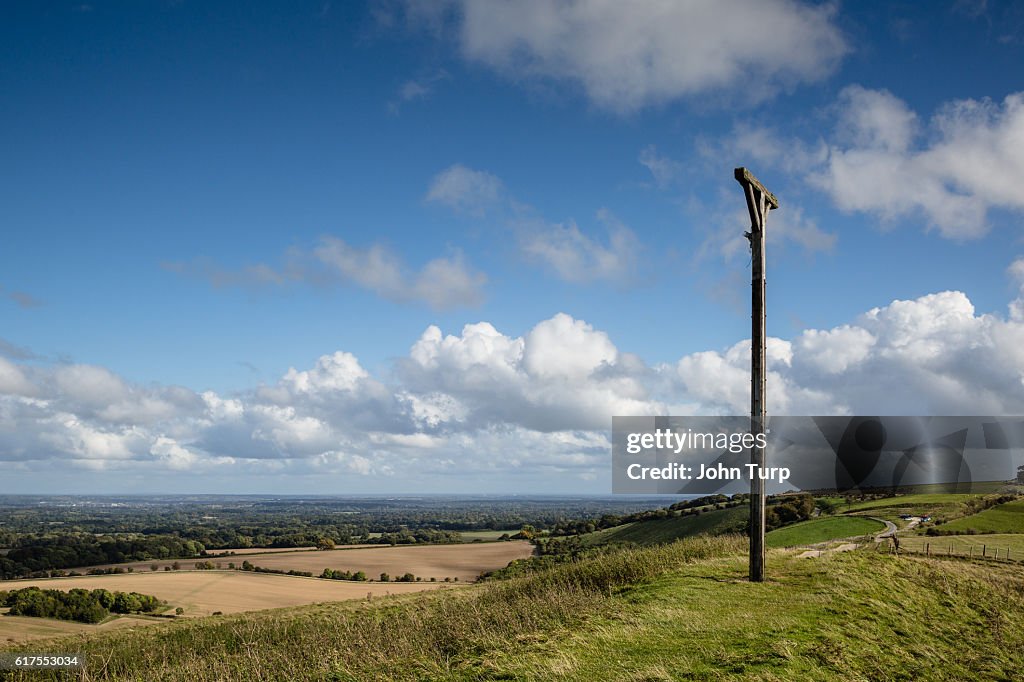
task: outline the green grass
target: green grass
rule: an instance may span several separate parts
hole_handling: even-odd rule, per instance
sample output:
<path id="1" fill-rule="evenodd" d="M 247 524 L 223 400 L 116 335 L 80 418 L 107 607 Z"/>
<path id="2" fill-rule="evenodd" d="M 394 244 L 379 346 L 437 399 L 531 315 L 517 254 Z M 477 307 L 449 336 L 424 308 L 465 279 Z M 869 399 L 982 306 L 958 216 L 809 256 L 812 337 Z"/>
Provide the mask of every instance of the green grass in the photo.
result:
<path id="1" fill-rule="evenodd" d="M 971 556 L 980 557 L 984 549 L 989 557 L 1005 558 L 1008 549 L 1010 558 L 1017 561 L 1024 561 L 1024 534 L 981 534 L 979 535 L 923 536 L 900 536 L 901 549 L 922 553 L 928 548 L 931 553 L 941 555 L 951 554 L 961 556 Z"/>
<path id="2" fill-rule="evenodd" d="M 40 651 L 83 651 L 91 661 L 89 680 L 393 680 L 796 680 L 1011 680 L 1024 666 L 1024 580 L 1018 566 L 859 552 L 836 554 L 808 561 L 778 550 L 769 554 L 767 583 L 747 583 L 743 538 L 698 538 L 656 547 L 620 550 L 509 581 L 370 603 L 325 605 L 196 620 L 22 647 Z M 62 679 L 62 674 L 41 672 L 9 679 Z"/>
<path id="3" fill-rule="evenodd" d="M 1024 533 L 1024 499 L 995 506 L 973 515 L 953 520 L 938 527 L 942 530 L 960 532 L 993 533 Z"/>
<path id="4" fill-rule="evenodd" d="M 875 534 L 884 530 L 885 525 L 875 520 L 853 516 L 836 516 L 814 519 L 774 530 L 766 534 L 766 542 L 768 547 L 790 547 L 813 544 L 837 539 Z"/>
<path id="5" fill-rule="evenodd" d="M 838 513 L 845 514 L 868 515 L 888 520 L 900 527 L 906 526 L 907 522 L 900 519 L 900 515 L 907 514 L 918 516 L 930 516 L 934 518 L 952 519 L 972 513 L 972 506 L 979 504 L 985 495 L 978 493 L 925 493 L 919 494 L 900 495 L 893 497 L 855 502 L 851 505 L 841 504 L 835 509 Z"/>
<path id="6" fill-rule="evenodd" d="M 652 545 L 665 543 L 702 534 L 714 535 L 718 534 L 743 531 L 749 517 L 749 509 L 745 504 L 737 507 L 708 511 L 699 515 L 695 515 L 654 519 L 609 528 L 580 536 L 585 546 L 596 546 L 616 544 Z"/>
<path id="7" fill-rule="evenodd" d="M 1000 596 L 1020 587 L 1020 575 L 1003 567 L 989 569 L 943 561 L 846 553 L 823 560 L 775 560 L 768 565 L 776 577 L 763 587 L 744 582 L 745 565 L 742 560 L 707 562 L 670 573 L 628 594 L 619 614 L 591 621 L 584 631 L 567 633 L 524 655 L 511 652 L 493 665 L 510 679 L 745 680 L 1011 680 L 1024 663 L 1024 652 L 1009 649 L 1024 642 L 1020 628 L 1023 618 Z M 1010 600 L 1014 605 L 1022 602 L 1019 592 Z"/>

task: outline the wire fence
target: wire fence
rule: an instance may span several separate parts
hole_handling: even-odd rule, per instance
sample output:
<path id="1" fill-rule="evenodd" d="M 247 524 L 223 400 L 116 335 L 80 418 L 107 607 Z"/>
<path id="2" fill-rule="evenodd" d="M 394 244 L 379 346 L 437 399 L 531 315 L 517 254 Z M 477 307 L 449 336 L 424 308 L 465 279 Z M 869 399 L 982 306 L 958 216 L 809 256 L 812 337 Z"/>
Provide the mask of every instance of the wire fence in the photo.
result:
<path id="1" fill-rule="evenodd" d="M 1024 562 L 1024 548 L 987 543 L 983 540 L 964 541 L 964 538 L 972 536 L 933 537 L 913 537 L 899 538 L 898 545 L 890 539 L 877 543 L 875 551 L 889 553 L 907 553 L 940 557 L 955 557 L 1010 562 Z M 1024 543 L 1024 535 L 1021 542 Z"/>

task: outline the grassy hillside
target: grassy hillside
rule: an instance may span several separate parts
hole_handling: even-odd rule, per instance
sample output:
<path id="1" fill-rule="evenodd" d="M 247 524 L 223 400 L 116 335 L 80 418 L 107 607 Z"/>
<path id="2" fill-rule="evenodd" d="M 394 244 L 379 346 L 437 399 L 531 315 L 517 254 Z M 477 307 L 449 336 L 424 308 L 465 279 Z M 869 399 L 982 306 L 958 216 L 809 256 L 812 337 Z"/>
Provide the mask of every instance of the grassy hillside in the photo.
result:
<path id="1" fill-rule="evenodd" d="M 578 680 L 748 679 L 752 680 L 951 679 L 1007 679 L 1024 667 L 1024 578 L 1017 567 L 857 552 L 799 561 L 791 553 L 771 553 L 767 584 L 747 583 L 742 538 L 693 539 L 664 546 L 616 551 L 512 580 L 427 595 L 208 618 L 49 644 L 47 650 L 81 650 L 94 661 L 89 680 L 398 680 L 555 679 Z M 36 673 L 30 679 L 60 679 L 58 674 Z"/>
<path id="2" fill-rule="evenodd" d="M 973 515 L 953 520 L 942 525 L 941 529 L 945 532 L 966 533 L 972 532 L 979 533 L 1024 533 L 1024 498 L 996 506 Z"/>
<path id="3" fill-rule="evenodd" d="M 908 524 L 899 517 L 905 514 L 917 516 L 928 516 L 938 519 L 950 520 L 975 513 L 980 507 L 984 506 L 986 495 L 973 493 L 915 493 L 855 502 L 851 506 L 844 503 L 837 506 L 835 511 L 841 514 L 852 514 L 877 517 L 891 521 L 901 528 Z"/>
<path id="4" fill-rule="evenodd" d="M 814 519 L 774 530 L 766 534 L 767 547 L 792 547 L 817 543 L 831 540 L 878 533 L 884 530 L 885 525 L 872 519 L 852 516 L 839 516 Z"/>
<path id="5" fill-rule="evenodd" d="M 701 534 L 716 535 L 744 531 L 749 515 L 748 507 L 744 506 L 708 511 L 699 515 L 654 519 L 617 526 L 580 536 L 585 546 L 596 546 L 629 543 L 640 545 L 651 545 L 672 542 L 678 539 L 695 536 Z"/>
<path id="6" fill-rule="evenodd" d="M 940 555 L 950 554 L 954 555 L 980 557 L 984 551 L 988 557 L 996 557 L 1004 560 L 1008 552 L 1010 558 L 1016 561 L 1024 561 L 1024 533 L 1014 534 L 993 534 L 933 536 L 901 536 L 900 543 L 901 550 L 923 553 L 927 551 Z"/>

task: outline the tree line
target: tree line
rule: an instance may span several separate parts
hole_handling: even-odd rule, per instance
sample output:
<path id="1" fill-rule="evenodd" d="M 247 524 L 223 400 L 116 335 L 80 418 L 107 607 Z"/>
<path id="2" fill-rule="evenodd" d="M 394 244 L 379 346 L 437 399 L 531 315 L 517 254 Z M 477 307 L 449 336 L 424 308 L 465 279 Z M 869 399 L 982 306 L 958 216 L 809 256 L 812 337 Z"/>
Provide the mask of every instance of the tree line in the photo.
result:
<path id="1" fill-rule="evenodd" d="M 158 559 L 199 557 L 206 549 L 198 542 L 171 535 L 112 537 L 80 533 L 72 534 L 26 535 L 18 538 L 14 547 L 4 556 L 0 556 L 0 577 L 7 579 L 23 577 L 49 577 L 51 572 L 56 570 L 100 564 L 109 564 Z"/>

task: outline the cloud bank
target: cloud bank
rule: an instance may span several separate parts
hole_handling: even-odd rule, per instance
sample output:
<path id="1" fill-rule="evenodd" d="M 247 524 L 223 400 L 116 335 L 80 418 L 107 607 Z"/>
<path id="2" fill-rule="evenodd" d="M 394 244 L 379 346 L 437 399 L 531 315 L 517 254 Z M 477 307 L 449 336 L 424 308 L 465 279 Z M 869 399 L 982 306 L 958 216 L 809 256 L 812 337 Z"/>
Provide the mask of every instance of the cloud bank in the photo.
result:
<path id="1" fill-rule="evenodd" d="M 455 335 L 430 325 L 384 378 L 374 376 L 345 350 L 324 355 L 306 369 L 291 369 L 276 381 L 231 396 L 180 387 L 132 384 L 105 368 L 87 365 L 40 365 L 0 356 L 0 460 L 13 471 L 40 475 L 59 469 L 156 474 L 162 472 L 207 475 L 313 474 L 336 477 L 340 491 L 364 490 L 364 481 L 414 480 L 425 475 L 447 477 L 454 489 L 485 477 L 556 477 L 570 491 L 606 474 L 610 418 L 618 414 L 743 414 L 748 410 L 749 340 L 742 340 L 728 348 L 694 353 L 673 362 L 651 366 L 616 345 L 606 333 L 566 314 L 558 314 L 513 337 L 484 322 L 468 325 Z M 872 309 L 846 324 L 829 329 L 810 329 L 791 339 L 769 338 L 768 411 L 778 414 L 1018 414 L 1024 412 L 1024 321 L 1020 298 L 1011 303 L 1009 315 L 979 314 L 963 292 L 945 291 Z M 1010 274 L 1024 271 L 1016 262 Z"/>

